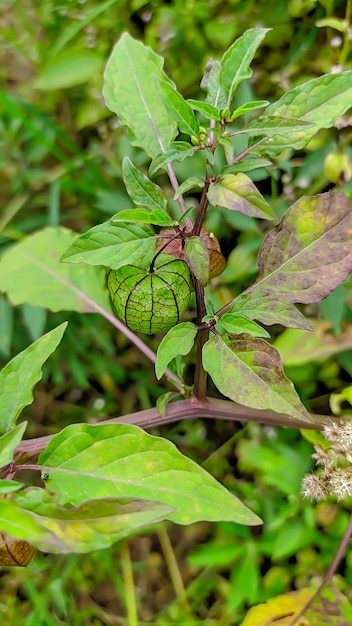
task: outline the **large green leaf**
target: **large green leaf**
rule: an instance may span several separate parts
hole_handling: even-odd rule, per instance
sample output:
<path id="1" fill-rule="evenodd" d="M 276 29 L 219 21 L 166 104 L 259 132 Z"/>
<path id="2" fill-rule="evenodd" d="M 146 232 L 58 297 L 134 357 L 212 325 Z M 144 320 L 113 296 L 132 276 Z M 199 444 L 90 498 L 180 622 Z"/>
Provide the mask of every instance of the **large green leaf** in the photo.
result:
<path id="1" fill-rule="evenodd" d="M 203 368 L 208 372 L 221 393 L 242 405 L 258 409 L 270 409 L 309 422 L 312 418 L 301 403 L 291 381 L 285 376 L 278 351 L 262 339 L 253 338 L 250 334 L 231 335 L 231 339 L 217 336 L 211 337 L 203 348 Z"/>
<path id="2" fill-rule="evenodd" d="M 113 543 L 130 534 L 137 529 L 163 519 L 173 508 L 157 502 L 139 501 L 123 498 L 91 499 L 76 507 L 68 506 L 63 507 L 58 504 L 56 495 L 39 488 L 33 487 L 13 495 L 11 499 L 0 499 L 0 531 L 5 532 L 17 539 L 26 540 L 32 545 L 45 552 L 58 553 L 82 553 L 109 547 Z"/>
<path id="3" fill-rule="evenodd" d="M 0 468 L 5 466 L 13 461 L 14 451 L 21 441 L 27 425 L 27 422 L 24 422 L 12 428 L 4 434 L 0 436 Z M 2 426 L 3 419 L 1 419 L 0 425 L 1 433 L 5 430 Z M 1 371 L 0 373 L 0 389 L 1 387 Z M 1 406 L 0 409 L 1 412 Z"/>
<path id="4" fill-rule="evenodd" d="M 207 195 L 211 204 L 239 212 L 247 216 L 267 219 L 271 219 L 275 216 L 269 205 L 260 193 L 250 178 L 240 172 L 236 174 L 228 173 L 220 176 L 218 182 L 211 183 Z"/>
<path id="5" fill-rule="evenodd" d="M 161 378 L 170 362 L 176 357 L 180 355 L 187 355 L 192 349 L 197 332 L 196 326 L 190 322 L 183 322 L 171 328 L 158 345 L 157 356 L 155 366 L 156 376 L 159 380 Z"/>
<path id="6" fill-rule="evenodd" d="M 154 77 L 168 80 L 163 71 L 163 59 L 142 43 L 132 38 L 128 33 L 124 33 L 114 48 L 105 70 L 105 83 L 103 92 L 108 108 L 117 114 L 121 123 L 128 126 L 132 133 L 135 145 L 143 148 L 151 158 L 158 153 L 166 150 L 177 135 L 177 127 L 175 122 L 169 114 L 156 90 Z"/>
<path id="7" fill-rule="evenodd" d="M 172 443 L 164 439 L 152 436 L 135 426 L 119 424 L 100 425 L 76 424 L 66 428 L 51 440 L 47 448 L 39 457 L 39 463 L 44 466 L 48 477 L 46 481 L 48 488 L 60 492 L 60 504 L 79 505 L 93 495 L 98 498 L 113 497 L 139 498 L 162 502 L 174 508 L 175 512 L 165 516 L 178 524 L 188 524 L 200 520 L 225 520 L 245 524 L 260 524 L 259 518 L 248 510 L 240 501 L 195 463 L 182 455 Z"/>
<path id="8" fill-rule="evenodd" d="M 324 75 L 297 86 L 283 95 L 279 100 L 268 107 L 262 117 L 255 121 L 255 125 L 264 127 L 271 116 L 285 117 L 312 123 L 312 127 L 287 133 L 285 137 L 281 135 L 271 139 L 265 148 L 271 152 L 276 152 L 288 146 L 297 150 L 305 146 L 308 142 L 319 129 L 331 127 L 339 117 L 345 113 L 351 106 L 352 98 L 352 70 L 335 74 Z"/>
<path id="9" fill-rule="evenodd" d="M 167 80 L 156 79 L 156 88 L 165 106 L 174 120 L 178 123 L 179 131 L 191 137 L 197 137 L 199 132 L 199 123 L 193 112 L 192 108 L 179 92 L 175 90 Z"/>
<path id="10" fill-rule="evenodd" d="M 155 253 L 155 236 L 151 230 L 147 227 L 129 223 L 125 223 L 122 225 L 108 221 L 94 227 L 76 239 L 72 245 L 66 250 L 62 257 L 63 261 L 76 264 L 103 265 L 115 270 L 124 265 L 131 263 L 142 263 L 143 266 L 150 261 Z"/>
<path id="11" fill-rule="evenodd" d="M 138 206 L 151 210 L 161 210 L 165 211 L 167 207 L 167 201 L 160 187 L 154 183 L 137 169 L 129 158 L 125 157 L 123 161 L 123 178 L 128 193 L 133 202 Z"/>
<path id="12" fill-rule="evenodd" d="M 260 291 L 267 295 L 271 293 L 274 299 L 292 303 L 307 303 L 318 302 L 324 298 L 352 272 L 352 202 L 341 192 L 329 192 L 312 197 L 302 197 L 288 209 L 280 223 L 267 234 L 260 249 L 258 257 L 259 276 L 256 282 L 246 292 Z"/>
<path id="13" fill-rule="evenodd" d="M 105 286 L 105 271 L 100 268 L 93 268 L 85 265 L 77 266 L 61 263 L 60 258 L 65 251 L 73 242 L 77 238 L 77 234 L 65 228 L 46 228 L 28 237 L 8 250 L 0 259 L 0 291 L 6 291 L 13 304 L 19 304 L 26 303 L 47 308 L 54 311 L 70 310 L 89 313 L 96 311 L 96 305 L 103 307 L 106 311 L 111 311 L 108 295 Z"/>
<path id="14" fill-rule="evenodd" d="M 0 409 L 0 432 L 3 433 L 14 426 L 19 415 L 23 408 L 31 403 L 33 399 L 32 390 L 34 386 L 41 378 L 42 372 L 41 373 L 42 366 L 56 348 L 60 342 L 68 322 L 65 322 L 39 339 L 11 360 L 0 372 L 0 396 L 1 400 Z"/>
<path id="15" fill-rule="evenodd" d="M 237 86 L 241 82 L 251 77 L 252 71 L 249 66 L 257 49 L 261 43 L 269 29 L 258 28 L 248 30 L 238 39 L 230 47 L 225 53 L 221 60 L 220 85 L 226 97 L 226 106 L 230 107 L 231 102 Z"/>

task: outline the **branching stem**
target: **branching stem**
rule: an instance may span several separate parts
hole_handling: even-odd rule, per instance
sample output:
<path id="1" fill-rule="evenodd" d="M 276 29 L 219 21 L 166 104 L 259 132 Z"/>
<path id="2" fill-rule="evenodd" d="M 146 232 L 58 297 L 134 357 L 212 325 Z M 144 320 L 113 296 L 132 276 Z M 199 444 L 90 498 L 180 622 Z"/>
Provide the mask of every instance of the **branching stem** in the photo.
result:
<path id="1" fill-rule="evenodd" d="M 183 400 L 168 404 L 163 415 L 155 408 L 140 411 L 101 422 L 99 424 L 111 424 L 116 423 L 133 424 L 145 429 L 173 423 L 185 419 L 215 419 L 246 422 L 250 421 L 275 426 L 284 426 L 294 428 L 301 428 L 313 430 L 322 430 L 324 423 L 332 416 L 316 415 L 311 415 L 312 421 L 307 422 L 268 410 L 260 410 L 241 406 L 231 401 L 209 398 L 204 401 L 200 401 L 194 398 Z M 47 446 L 54 435 L 50 435 L 23 441 L 16 449 L 15 459 L 16 465 L 33 461 Z"/>

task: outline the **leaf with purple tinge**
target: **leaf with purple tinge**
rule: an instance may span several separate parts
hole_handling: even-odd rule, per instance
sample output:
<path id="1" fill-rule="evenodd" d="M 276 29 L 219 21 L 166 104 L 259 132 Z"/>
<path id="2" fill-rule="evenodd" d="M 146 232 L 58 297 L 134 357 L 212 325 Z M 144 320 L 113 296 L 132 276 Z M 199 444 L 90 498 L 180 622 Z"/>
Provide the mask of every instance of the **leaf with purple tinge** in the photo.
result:
<path id="1" fill-rule="evenodd" d="M 219 181 L 210 185 L 207 195 L 209 202 L 215 206 L 220 206 L 232 210 L 237 211 L 247 216 L 268 219 L 273 219 L 274 215 L 269 205 L 260 193 L 250 178 L 240 172 L 236 174 L 227 173 L 219 177 Z"/>
<path id="2" fill-rule="evenodd" d="M 284 374 L 279 352 L 264 340 L 255 338 L 248 334 L 231 335 L 231 338 L 213 336 L 203 347 L 203 367 L 210 375 L 220 392 L 234 401 L 245 406 L 260 409 L 270 409 L 277 412 L 286 414 L 301 420 L 308 422 L 312 421 L 309 414 L 301 403 L 292 383 Z"/>
<path id="3" fill-rule="evenodd" d="M 260 289 L 256 289 L 248 293 L 241 294 L 234 299 L 229 309 L 232 314 L 240 314 L 251 320 L 257 320 L 268 326 L 275 324 L 280 324 L 286 327 L 307 330 L 312 330 L 311 324 L 295 306 L 294 304 L 280 300 L 280 293 L 275 296 L 270 292 Z"/>
<path id="4" fill-rule="evenodd" d="M 246 293 L 259 290 L 289 303 L 311 303 L 321 301 L 352 272 L 352 202 L 341 192 L 329 192 L 312 197 L 302 197 L 289 208 L 279 224 L 266 235 L 258 255 L 259 276 L 255 284 L 248 289 Z"/>

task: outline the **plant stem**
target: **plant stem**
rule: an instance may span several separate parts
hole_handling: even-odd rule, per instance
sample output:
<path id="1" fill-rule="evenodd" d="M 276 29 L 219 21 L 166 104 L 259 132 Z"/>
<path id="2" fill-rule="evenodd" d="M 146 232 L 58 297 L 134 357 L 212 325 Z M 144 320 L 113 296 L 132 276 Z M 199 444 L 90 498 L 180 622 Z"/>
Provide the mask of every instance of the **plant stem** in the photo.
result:
<path id="1" fill-rule="evenodd" d="M 350 44 L 350 34 L 349 32 L 351 23 L 352 9 L 352 0 L 348 0 L 347 2 L 345 16 L 345 21 L 347 25 L 346 29 L 344 33 L 343 46 L 340 55 L 339 59 L 339 63 L 343 68 L 346 62 L 347 57 L 349 52 Z"/>
<path id="2" fill-rule="evenodd" d="M 133 424 L 143 428 L 150 428 L 173 423 L 185 419 L 215 419 L 246 422 L 250 421 L 275 426 L 284 426 L 294 428 L 302 428 L 312 430 L 322 430 L 324 423 L 329 419 L 334 420 L 333 416 L 312 414 L 312 422 L 306 422 L 269 410 L 258 410 L 239 405 L 232 401 L 209 398 L 202 402 L 194 398 L 183 400 L 168 404 L 163 415 L 155 408 L 140 411 L 108 420 L 103 421 L 98 424 L 112 424 L 116 423 Z M 36 458 L 47 446 L 50 441 L 55 435 L 51 435 L 23 441 L 15 450 L 15 463 L 26 463 Z"/>
<path id="3" fill-rule="evenodd" d="M 135 597 L 133 574 L 131 559 L 127 540 L 123 540 L 121 546 L 121 553 L 122 575 L 124 583 L 126 608 L 127 616 L 127 622 L 128 626 L 138 626 L 138 621 Z"/>
<path id="4" fill-rule="evenodd" d="M 179 190 L 179 185 L 173 168 L 171 164 L 169 162 L 167 165 L 168 173 L 171 184 L 172 187 L 175 193 Z M 181 213 L 185 213 L 187 209 L 183 196 L 182 195 L 178 197 L 177 201 L 179 205 Z M 191 229 L 193 225 L 193 224 L 190 218 L 186 218 L 186 224 L 189 229 Z"/>
<path id="5" fill-rule="evenodd" d="M 190 615 L 190 608 L 186 596 L 186 592 L 183 583 L 182 577 L 170 539 L 165 526 L 160 526 L 157 532 L 159 540 L 165 560 L 170 576 L 175 593 L 181 605 L 184 614 L 188 614 L 188 618 Z"/>
<path id="6" fill-rule="evenodd" d="M 207 193 L 209 189 L 210 184 L 213 180 L 211 178 L 207 177 L 205 181 L 205 184 L 203 189 L 198 211 L 194 226 L 193 225 L 192 236 L 199 236 L 205 219 L 208 206 L 209 202 L 208 203 Z"/>
<path id="7" fill-rule="evenodd" d="M 205 329 L 198 330 L 197 339 L 196 363 L 194 381 L 194 396 L 200 401 L 204 401 L 206 398 L 207 374 L 203 367 L 202 352 L 203 347 L 209 337 L 209 331 Z M 205 300 L 204 293 L 204 288 L 196 278 L 194 281 L 197 306 L 197 325 L 200 326 L 203 318 L 206 314 Z"/>
<path id="8" fill-rule="evenodd" d="M 289 624 L 288 626 L 293 626 L 299 623 L 300 618 L 303 617 L 306 612 L 312 605 L 315 599 L 320 595 L 322 590 L 331 579 L 337 568 L 344 554 L 352 535 L 352 516 L 351 514 L 348 526 L 341 541 L 339 546 L 329 567 L 321 583 L 318 588 L 306 604 L 298 614 L 294 618 Z"/>

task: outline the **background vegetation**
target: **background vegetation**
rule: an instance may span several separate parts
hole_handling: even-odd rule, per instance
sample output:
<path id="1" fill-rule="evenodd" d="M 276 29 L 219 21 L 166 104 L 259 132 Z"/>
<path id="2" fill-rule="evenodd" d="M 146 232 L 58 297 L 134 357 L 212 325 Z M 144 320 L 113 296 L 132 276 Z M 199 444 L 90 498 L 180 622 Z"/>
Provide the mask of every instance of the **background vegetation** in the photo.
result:
<path id="1" fill-rule="evenodd" d="M 126 134 L 105 106 L 101 96 L 103 67 L 116 40 L 125 29 L 165 57 L 167 71 L 185 97 L 196 98 L 206 61 L 212 56 L 219 58 L 232 41 L 248 28 L 259 25 L 272 28 L 255 60 L 253 79 L 239 88 L 239 101 L 249 91 L 257 99 L 273 100 L 298 83 L 340 67 L 351 68 L 347 22 L 351 11 L 350 2 L 327 0 L 294 0 L 282 2 L 176 0 L 168 2 L 135 0 L 77 1 L 5 1 L 0 4 L 1 53 L 0 130 L 0 253 L 38 227 L 61 224 L 82 232 L 108 218 L 130 202 L 124 190 L 121 173 L 122 158 L 127 155 L 141 168 L 146 157 L 130 144 Z M 285 591 L 310 585 L 325 573 L 349 519 L 350 505 L 330 502 L 313 505 L 301 499 L 300 479 L 311 468 L 311 444 L 297 431 L 196 420 L 157 430 L 177 444 L 181 451 L 199 462 L 265 520 L 263 528 L 252 529 L 225 523 L 154 529 L 128 542 L 88 556 L 36 556 L 28 568 L 0 571 L 0 620 L 12 626 L 126 624 L 126 608 L 132 596 L 131 567 L 133 571 L 140 624 L 240 624 L 249 606 Z M 35 403 L 26 412 L 30 436 L 55 433 L 69 423 L 82 421 L 91 422 L 153 406 L 163 391 L 146 359 L 97 315 L 55 314 L 27 305 L 15 308 L 0 294 L 0 365 L 46 331 L 69 318 L 70 324 L 61 346 L 46 366 L 44 381 L 36 388 Z M 299 331 L 276 329 L 275 345 L 281 350 L 287 371 L 310 412 L 330 413 L 329 395 L 349 387 L 352 371 L 352 283 L 350 279 L 321 304 L 306 309 L 317 330 L 309 339 Z M 275 176 L 261 170 L 255 179 L 279 216 L 297 197 L 337 187 L 352 197 L 352 157 L 350 120 L 345 119 L 335 128 L 318 134 L 303 153 L 292 155 L 288 149 L 280 157 Z M 208 228 L 216 234 L 229 261 L 227 269 L 214 283 L 220 306 L 253 281 L 256 274 L 256 255 L 264 235 L 261 223 L 238 214 L 219 211 L 208 220 Z M 352 552 L 347 553 L 338 573 L 338 587 L 351 598 Z M 176 166 L 179 179 L 198 174 L 196 158 Z"/>

